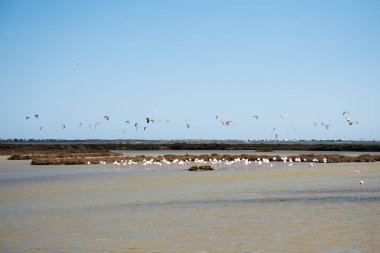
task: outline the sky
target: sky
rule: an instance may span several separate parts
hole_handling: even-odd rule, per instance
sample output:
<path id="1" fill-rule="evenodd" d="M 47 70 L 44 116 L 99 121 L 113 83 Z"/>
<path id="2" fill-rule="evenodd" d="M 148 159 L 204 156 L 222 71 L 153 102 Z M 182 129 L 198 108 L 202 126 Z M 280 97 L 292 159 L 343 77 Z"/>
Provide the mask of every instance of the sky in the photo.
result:
<path id="1" fill-rule="evenodd" d="M 369 0 L 357 1 L 322 1 L 206 0 L 115 1 L 1 0 L 0 5 L 0 138 L 75 139 L 271 139 L 315 139 L 380 140 L 380 1 Z M 231 126 L 222 126 L 219 120 L 232 121 Z M 154 119 L 155 123 L 146 125 L 145 117 Z M 350 126 L 345 119 L 349 117 L 355 123 Z M 137 132 L 133 125 L 136 121 L 140 127 Z M 103 119 L 106 114 L 110 120 Z"/>

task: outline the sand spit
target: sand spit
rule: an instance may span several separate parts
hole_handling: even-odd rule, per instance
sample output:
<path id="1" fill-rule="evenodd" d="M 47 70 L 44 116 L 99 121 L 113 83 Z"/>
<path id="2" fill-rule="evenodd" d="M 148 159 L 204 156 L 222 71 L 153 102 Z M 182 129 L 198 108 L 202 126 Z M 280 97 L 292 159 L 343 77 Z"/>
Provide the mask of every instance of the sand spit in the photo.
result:
<path id="1" fill-rule="evenodd" d="M 336 154 L 301 154 L 284 157 L 268 153 L 265 155 L 243 154 L 213 154 L 191 155 L 187 154 L 173 155 L 147 156 L 142 155 L 130 157 L 109 150 L 259 150 L 290 150 L 323 151 L 380 151 L 380 147 L 376 145 L 345 144 L 289 145 L 277 144 L 250 145 L 204 144 L 184 144 L 179 144 L 106 144 L 102 145 L 96 144 L 40 144 L 36 145 L 24 144 L 0 144 L 0 155 L 10 155 L 9 160 L 32 160 L 31 165 L 67 165 L 88 164 L 111 163 L 138 162 L 150 161 L 155 162 L 169 161 L 167 162 L 179 161 L 188 162 L 197 160 L 210 161 L 232 161 L 236 159 L 244 159 L 250 161 L 259 161 L 264 159 L 270 162 L 283 162 L 285 157 L 287 162 L 291 161 L 300 162 L 334 163 L 349 162 L 371 162 L 380 161 L 380 155 L 375 155 L 365 154 L 357 156 L 348 156 Z"/>
<path id="2" fill-rule="evenodd" d="M 180 161 L 193 161 L 197 160 L 210 161 L 233 161 L 236 159 L 245 159 L 249 161 L 259 161 L 265 159 L 271 162 L 283 162 L 284 157 L 278 156 L 240 155 L 224 155 L 213 154 L 209 155 L 176 155 L 154 156 L 119 157 L 111 157 L 113 156 L 103 157 L 83 158 L 79 157 L 59 158 L 45 157 L 33 158 L 31 165 L 67 165 L 88 164 L 112 163 L 121 163 L 130 161 L 133 162 L 143 162 L 147 161 L 158 162 L 165 160 L 169 162 Z M 328 163 L 359 162 L 371 162 L 380 161 L 380 155 L 373 155 L 347 156 L 335 154 L 322 155 L 304 154 L 294 156 L 286 156 L 286 162 L 293 161 L 305 162 Z"/>

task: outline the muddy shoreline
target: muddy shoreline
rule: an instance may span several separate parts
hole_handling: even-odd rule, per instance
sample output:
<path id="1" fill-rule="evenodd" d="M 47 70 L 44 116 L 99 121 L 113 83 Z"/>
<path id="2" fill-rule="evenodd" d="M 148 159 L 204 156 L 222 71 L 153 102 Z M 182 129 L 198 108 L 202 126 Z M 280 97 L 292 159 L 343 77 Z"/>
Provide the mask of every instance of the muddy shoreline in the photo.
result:
<path id="1" fill-rule="evenodd" d="M 271 162 L 283 162 L 282 157 L 277 155 L 272 156 L 268 155 L 248 155 L 244 154 L 240 155 L 224 155 L 212 154 L 210 155 L 176 155 L 154 156 L 145 156 L 123 157 L 107 157 L 85 158 L 76 157 L 64 158 L 52 158 L 48 157 L 38 158 L 34 158 L 31 163 L 33 165 L 67 165 L 94 164 L 98 164 L 102 162 L 111 163 L 121 163 L 126 161 L 141 162 L 152 160 L 154 162 L 160 162 L 164 159 L 172 163 L 174 160 L 185 161 L 193 161 L 197 159 L 207 161 L 215 160 L 232 161 L 236 159 L 247 159 L 250 161 L 255 161 L 259 159 L 267 159 Z M 380 161 L 380 155 L 368 155 L 366 154 L 358 156 L 347 156 L 335 154 L 322 155 L 306 154 L 299 154 L 301 155 L 287 156 L 287 161 L 291 160 L 294 161 L 298 158 L 300 158 L 302 162 L 312 162 L 323 163 L 325 158 L 327 163 L 337 163 L 360 162 L 373 162 Z"/>
<path id="2" fill-rule="evenodd" d="M 152 160 L 156 162 L 162 161 L 164 157 L 168 161 L 173 161 L 176 159 L 185 161 L 188 160 L 202 159 L 206 161 L 213 160 L 220 160 L 231 161 L 238 158 L 244 158 L 253 161 L 259 159 L 267 159 L 272 162 L 282 161 L 280 155 L 271 155 L 271 151 L 278 150 L 322 151 L 333 151 L 380 152 L 380 145 L 342 144 L 321 144 L 311 145 L 293 144 L 289 145 L 281 144 L 233 144 L 189 144 L 179 143 L 177 144 L 40 144 L 36 145 L 32 144 L 0 144 L 0 155 L 9 155 L 9 160 L 31 160 L 31 165 L 60 165 L 97 164 L 102 161 L 108 163 L 133 160 L 135 162 L 142 162 L 145 160 Z M 244 154 L 234 155 L 228 154 L 176 155 L 144 156 L 144 155 L 129 157 L 110 150 L 213 150 L 255 150 L 259 152 L 265 152 L 269 153 L 265 155 Z M 336 154 L 301 154 L 287 157 L 293 160 L 300 158 L 302 162 L 309 162 L 316 159 L 319 162 L 323 162 L 324 158 L 330 163 L 351 162 L 371 162 L 380 161 L 380 155 L 373 155 L 365 154 L 357 156 L 347 156 Z"/>

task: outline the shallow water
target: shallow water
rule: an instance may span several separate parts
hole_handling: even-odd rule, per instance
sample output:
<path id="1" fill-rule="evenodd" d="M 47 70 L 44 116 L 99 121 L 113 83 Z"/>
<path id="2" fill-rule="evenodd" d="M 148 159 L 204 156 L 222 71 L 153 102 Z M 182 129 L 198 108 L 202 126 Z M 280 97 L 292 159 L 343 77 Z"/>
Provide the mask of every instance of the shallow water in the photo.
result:
<path id="1" fill-rule="evenodd" d="M 176 155 L 192 155 L 213 154 L 217 154 L 224 155 L 222 154 L 239 155 L 243 154 L 258 155 L 264 155 L 275 156 L 273 155 L 287 156 L 305 154 L 336 154 L 348 156 L 357 156 L 365 154 L 380 155 L 380 152 L 357 152 L 349 151 L 351 152 L 343 151 L 316 151 L 294 150 L 275 150 L 271 152 L 262 152 L 254 150 L 150 150 L 146 151 L 142 150 L 113 150 L 116 152 L 121 153 L 125 156 L 138 156 L 142 155 L 149 156 L 159 156 L 171 154 Z"/>
<path id="2" fill-rule="evenodd" d="M 30 166 L 27 161 L 8 161 L 1 158 L 0 166 L 0 252 L 290 252 L 380 252 L 380 163 L 318 164 L 311 168 L 305 162 L 288 167 L 282 163 L 276 163 L 274 167 L 260 167 L 256 164 L 223 166 L 212 172 L 187 172 L 187 166 L 174 165 L 158 167 L 137 165 L 121 167 L 111 165 L 67 166 Z M 361 189 L 359 180 L 365 180 L 365 190 Z"/>

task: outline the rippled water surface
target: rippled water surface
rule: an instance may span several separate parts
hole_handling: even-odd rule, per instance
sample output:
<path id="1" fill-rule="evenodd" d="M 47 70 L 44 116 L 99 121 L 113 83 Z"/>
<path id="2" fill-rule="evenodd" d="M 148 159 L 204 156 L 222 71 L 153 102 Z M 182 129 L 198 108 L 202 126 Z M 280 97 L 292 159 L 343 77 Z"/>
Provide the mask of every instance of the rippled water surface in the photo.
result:
<path id="1" fill-rule="evenodd" d="M 310 167 L 306 163 L 294 164 L 292 168 L 277 162 L 273 168 L 251 164 L 247 166 L 240 164 L 219 167 L 213 172 L 187 172 L 187 166 L 171 165 L 159 167 L 138 165 L 117 167 L 113 165 L 65 166 L 31 166 L 28 161 L 8 161 L 1 157 L 0 162 L 0 252 L 335 252 L 380 252 L 380 163 L 320 164 Z M 359 185 L 360 180 L 364 181 L 364 191 Z"/>

